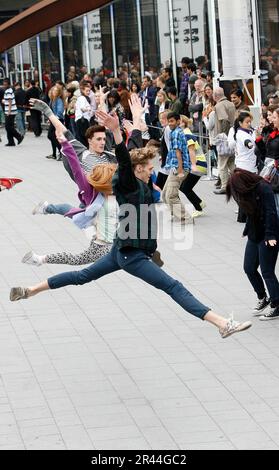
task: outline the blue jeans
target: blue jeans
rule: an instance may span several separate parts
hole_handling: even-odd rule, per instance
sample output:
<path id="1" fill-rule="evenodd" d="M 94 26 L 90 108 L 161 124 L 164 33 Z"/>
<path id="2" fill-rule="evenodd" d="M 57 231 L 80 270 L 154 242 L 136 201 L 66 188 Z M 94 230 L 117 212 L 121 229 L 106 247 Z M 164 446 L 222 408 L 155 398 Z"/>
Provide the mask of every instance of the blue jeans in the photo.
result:
<path id="1" fill-rule="evenodd" d="M 265 281 L 272 304 L 275 306 L 279 305 L 279 284 L 275 272 L 275 268 L 278 255 L 278 244 L 274 247 L 266 246 L 264 241 L 257 243 L 248 240 L 246 247 L 244 259 L 244 270 L 259 299 L 262 299 L 266 294 L 264 282 Z M 261 269 L 262 277 L 258 270 L 259 266 Z"/>
<path id="2" fill-rule="evenodd" d="M 25 121 L 25 111 L 19 110 L 18 111 L 16 117 L 16 124 L 17 130 L 18 130 L 20 134 L 24 135 L 26 130 Z"/>
<path id="3" fill-rule="evenodd" d="M 50 214 L 55 214 L 64 215 L 74 207 L 69 204 L 65 203 L 63 204 L 49 204 L 45 209 L 45 213 Z"/>
<path id="4" fill-rule="evenodd" d="M 154 263 L 151 260 L 143 250 L 135 249 L 124 249 L 120 251 L 113 245 L 111 252 L 88 267 L 82 270 L 62 273 L 48 278 L 48 284 L 50 289 L 55 289 L 70 285 L 82 285 L 98 279 L 106 275 L 122 269 L 130 274 L 143 280 L 158 289 L 162 290 L 173 298 L 182 308 L 198 318 L 203 319 L 210 309 L 201 303 L 178 281 L 172 278 Z M 144 298 L 144 288 L 142 294 Z"/>

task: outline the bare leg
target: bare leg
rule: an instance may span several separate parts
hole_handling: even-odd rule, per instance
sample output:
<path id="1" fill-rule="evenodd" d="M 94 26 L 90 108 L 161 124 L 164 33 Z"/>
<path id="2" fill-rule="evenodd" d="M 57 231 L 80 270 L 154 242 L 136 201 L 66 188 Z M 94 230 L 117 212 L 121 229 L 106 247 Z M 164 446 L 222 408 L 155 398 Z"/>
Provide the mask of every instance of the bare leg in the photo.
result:
<path id="1" fill-rule="evenodd" d="M 204 320 L 214 325 L 220 329 L 225 327 L 228 321 L 228 320 L 212 311 L 210 311 L 204 316 Z"/>
<path id="2" fill-rule="evenodd" d="M 44 281 L 34 286 L 28 287 L 28 297 L 31 297 L 36 295 L 41 292 L 48 290 L 49 290 L 49 286 L 47 281 Z"/>

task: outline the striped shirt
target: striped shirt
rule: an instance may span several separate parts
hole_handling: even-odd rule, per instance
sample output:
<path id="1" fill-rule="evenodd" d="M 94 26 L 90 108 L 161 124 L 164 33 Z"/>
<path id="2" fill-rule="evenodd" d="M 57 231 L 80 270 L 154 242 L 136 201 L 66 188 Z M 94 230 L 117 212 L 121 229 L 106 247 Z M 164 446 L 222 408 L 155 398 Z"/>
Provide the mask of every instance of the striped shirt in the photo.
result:
<path id="1" fill-rule="evenodd" d="M 15 96 L 12 88 L 9 88 L 5 90 L 4 97 L 4 104 L 5 114 L 8 115 L 9 111 L 9 105 L 11 99 L 11 110 L 10 114 L 15 115 L 17 114 L 17 107 L 16 105 Z"/>
<path id="2" fill-rule="evenodd" d="M 116 156 L 113 153 L 105 151 L 104 152 L 103 154 L 95 154 L 86 149 L 83 153 L 82 156 L 81 165 L 86 174 L 91 172 L 93 167 L 100 164 L 112 163 L 116 164 L 117 162 Z M 75 148 L 74 144 L 75 143 L 71 142 L 74 148 Z"/>

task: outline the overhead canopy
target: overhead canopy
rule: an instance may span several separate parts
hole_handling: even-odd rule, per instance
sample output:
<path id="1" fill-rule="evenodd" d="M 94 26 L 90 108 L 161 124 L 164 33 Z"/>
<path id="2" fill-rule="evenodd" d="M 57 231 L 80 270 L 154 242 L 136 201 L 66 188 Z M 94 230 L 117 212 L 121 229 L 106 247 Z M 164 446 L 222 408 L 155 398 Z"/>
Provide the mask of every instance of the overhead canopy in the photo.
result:
<path id="1" fill-rule="evenodd" d="M 64 22 L 112 2 L 105 0 L 81 0 L 77 1 L 61 0 L 42 0 L 8 21 L 0 25 L 0 53 L 34 36 L 39 33 L 49 29 L 56 25 Z"/>

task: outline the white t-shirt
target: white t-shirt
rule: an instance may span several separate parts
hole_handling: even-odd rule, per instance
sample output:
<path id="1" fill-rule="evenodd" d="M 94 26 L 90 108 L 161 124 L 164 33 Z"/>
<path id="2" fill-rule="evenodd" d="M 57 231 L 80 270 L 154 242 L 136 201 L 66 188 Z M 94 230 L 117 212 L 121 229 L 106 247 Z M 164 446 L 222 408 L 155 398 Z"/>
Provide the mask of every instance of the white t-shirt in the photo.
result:
<path id="1" fill-rule="evenodd" d="M 255 154 L 255 133 L 249 133 L 244 130 L 240 129 L 237 131 L 236 138 L 235 161 L 236 167 L 254 173 L 258 173 L 257 164 L 257 157 Z M 229 144 L 231 144 L 234 139 L 234 128 L 231 128 L 228 137 Z M 247 145 L 248 141 L 252 147 L 252 148 L 247 147 L 246 143 Z"/>
<path id="2" fill-rule="evenodd" d="M 90 121 L 91 118 L 93 114 L 92 109 L 90 104 L 85 97 L 86 96 L 80 95 L 82 96 L 79 96 L 76 103 L 75 116 L 75 121 L 77 121 L 83 117 L 89 121 Z M 81 111 L 84 110 L 86 111 Z"/>
<path id="3" fill-rule="evenodd" d="M 109 243 L 113 243 L 114 236 L 117 228 L 118 222 L 118 214 L 119 208 L 115 196 L 110 196 L 105 198 L 105 201 L 102 207 L 99 211 L 96 217 L 96 238 L 95 243 L 100 244 Z"/>

